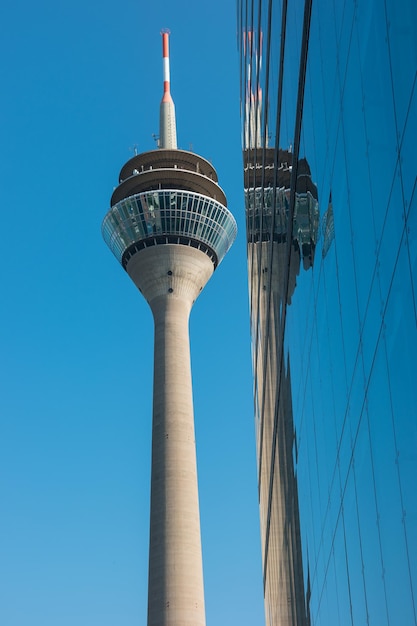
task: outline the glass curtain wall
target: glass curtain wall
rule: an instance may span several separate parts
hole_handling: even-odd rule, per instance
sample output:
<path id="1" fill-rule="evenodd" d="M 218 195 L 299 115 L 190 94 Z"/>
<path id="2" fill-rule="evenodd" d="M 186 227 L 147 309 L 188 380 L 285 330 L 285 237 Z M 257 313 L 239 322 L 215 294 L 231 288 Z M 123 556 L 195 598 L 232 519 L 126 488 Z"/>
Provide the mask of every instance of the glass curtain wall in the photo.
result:
<path id="1" fill-rule="evenodd" d="M 417 499 L 413 490 L 417 472 L 417 376 L 414 364 L 417 351 L 417 160 L 412 146 L 417 136 L 417 5 L 414 0 L 342 2 L 327 0 L 239 0 L 238 9 L 244 178 L 259 490 L 266 621 L 268 625 L 417 625 Z"/>

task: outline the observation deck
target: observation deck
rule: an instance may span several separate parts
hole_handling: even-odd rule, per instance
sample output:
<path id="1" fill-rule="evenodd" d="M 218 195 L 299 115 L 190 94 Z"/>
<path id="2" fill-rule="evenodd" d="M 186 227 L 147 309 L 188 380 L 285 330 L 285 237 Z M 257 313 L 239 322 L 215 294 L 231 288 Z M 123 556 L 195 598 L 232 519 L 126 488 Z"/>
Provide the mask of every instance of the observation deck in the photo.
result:
<path id="1" fill-rule="evenodd" d="M 111 207 L 104 219 L 102 229 L 104 240 L 125 269 L 130 258 L 137 252 L 150 246 L 168 244 L 180 244 L 199 249 L 209 256 L 215 269 L 232 245 L 237 233 L 236 221 L 226 206 L 225 194 L 218 184 L 216 171 L 210 163 L 194 153 L 178 150 L 159 149 L 137 155 L 128 161 L 121 170 L 119 178 L 120 183 L 113 193 L 111 200 Z"/>

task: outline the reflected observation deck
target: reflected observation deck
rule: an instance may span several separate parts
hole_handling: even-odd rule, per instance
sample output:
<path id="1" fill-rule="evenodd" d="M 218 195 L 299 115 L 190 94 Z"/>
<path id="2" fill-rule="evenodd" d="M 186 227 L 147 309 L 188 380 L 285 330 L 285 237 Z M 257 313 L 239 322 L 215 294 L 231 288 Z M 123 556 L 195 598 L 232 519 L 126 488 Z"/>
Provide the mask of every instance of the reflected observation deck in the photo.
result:
<path id="1" fill-rule="evenodd" d="M 277 163 L 275 167 L 276 150 L 272 148 L 258 149 L 248 149 L 244 153 L 244 180 L 246 203 L 247 227 L 248 243 L 255 243 L 272 240 L 278 244 L 287 241 L 289 211 L 293 154 L 286 150 L 279 150 Z M 319 229 L 319 216 L 317 188 L 311 178 L 311 172 L 307 160 L 303 158 L 298 160 L 292 232 L 293 249 L 302 257 L 304 269 L 309 269 L 313 264 Z"/>

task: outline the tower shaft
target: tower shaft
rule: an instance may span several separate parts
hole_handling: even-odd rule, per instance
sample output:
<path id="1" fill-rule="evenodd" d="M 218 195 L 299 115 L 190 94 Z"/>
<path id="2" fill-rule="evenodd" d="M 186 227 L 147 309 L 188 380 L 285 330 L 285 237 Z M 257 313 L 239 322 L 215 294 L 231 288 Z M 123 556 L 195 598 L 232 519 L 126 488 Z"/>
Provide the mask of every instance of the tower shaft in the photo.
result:
<path id="1" fill-rule="evenodd" d="M 148 626 L 204 626 L 205 620 L 203 578 L 194 425 L 188 328 L 189 308 L 187 303 L 180 299 L 161 297 L 154 310 L 155 329 L 154 376 L 151 494 L 148 607 Z"/>
<path id="2" fill-rule="evenodd" d="M 154 319 L 154 372 L 151 495 L 148 607 L 148 626 L 205 626 L 205 615 L 195 440 L 189 337 L 189 316 L 193 303 L 213 271 L 213 263 L 205 253 L 191 247 L 166 244 L 142 250 L 130 260 L 126 270 L 150 303 Z"/>

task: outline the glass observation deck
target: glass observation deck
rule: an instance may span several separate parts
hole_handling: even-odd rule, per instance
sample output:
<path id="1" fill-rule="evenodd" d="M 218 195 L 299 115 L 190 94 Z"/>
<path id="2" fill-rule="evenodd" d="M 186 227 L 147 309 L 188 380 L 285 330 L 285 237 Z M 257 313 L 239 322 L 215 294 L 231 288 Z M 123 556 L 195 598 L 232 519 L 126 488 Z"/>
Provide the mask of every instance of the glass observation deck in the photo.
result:
<path id="1" fill-rule="evenodd" d="M 187 245 L 200 249 L 211 257 L 215 267 L 219 264 L 231 246 L 237 234 L 236 220 L 227 208 L 215 200 L 200 194 L 182 190 L 154 190 L 140 193 L 122 200 L 113 206 L 104 218 L 102 226 L 103 238 L 119 262 L 125 267 L 131 256 L 143 248 L 161 244 L 172 243 Z"/>

